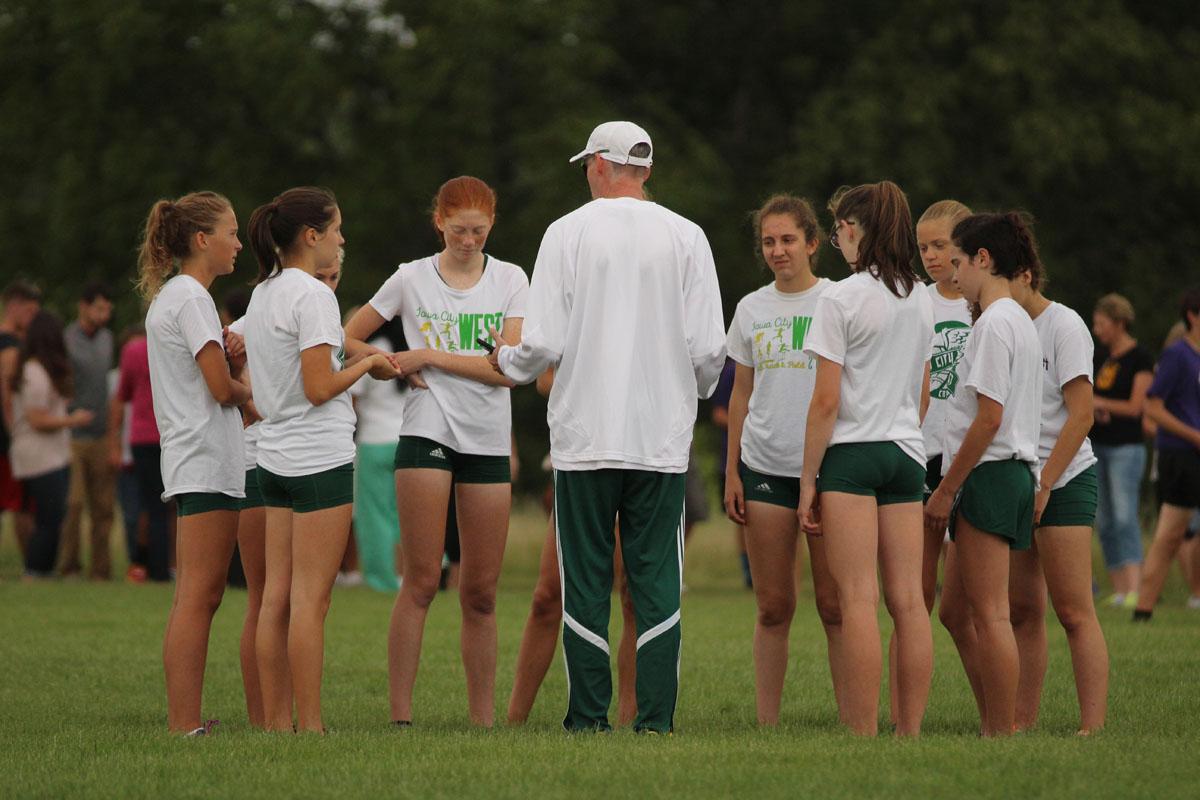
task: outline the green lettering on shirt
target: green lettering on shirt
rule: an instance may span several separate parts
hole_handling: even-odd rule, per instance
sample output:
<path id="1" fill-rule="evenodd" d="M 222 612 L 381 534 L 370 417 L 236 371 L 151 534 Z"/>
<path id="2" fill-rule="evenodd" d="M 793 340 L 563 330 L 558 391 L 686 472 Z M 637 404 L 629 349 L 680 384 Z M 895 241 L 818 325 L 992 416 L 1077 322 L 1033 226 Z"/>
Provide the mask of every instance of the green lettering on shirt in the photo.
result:
<path id="1" fill-rule="evenodd" d="M 803 348 L 805 338 L 812 322 L 812 317 L 808 316 L 793 316 L 792 333 L 792 348 L 798 350 Z"/>

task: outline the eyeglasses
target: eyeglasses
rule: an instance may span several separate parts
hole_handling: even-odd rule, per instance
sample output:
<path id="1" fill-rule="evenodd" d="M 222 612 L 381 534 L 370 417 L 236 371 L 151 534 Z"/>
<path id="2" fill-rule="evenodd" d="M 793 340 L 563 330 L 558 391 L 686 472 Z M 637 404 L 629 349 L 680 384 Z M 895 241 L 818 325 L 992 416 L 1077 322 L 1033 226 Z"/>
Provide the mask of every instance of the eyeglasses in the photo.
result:
<path id="1" fill-rule="evenodd" d="M 837 220 L 830 235 L 830 243 L 836 248 L 840 249 L 838 231 L 841 225 L 845 225 L 849 227 L 856 225 L 856 222 L 852 220 Z"/>

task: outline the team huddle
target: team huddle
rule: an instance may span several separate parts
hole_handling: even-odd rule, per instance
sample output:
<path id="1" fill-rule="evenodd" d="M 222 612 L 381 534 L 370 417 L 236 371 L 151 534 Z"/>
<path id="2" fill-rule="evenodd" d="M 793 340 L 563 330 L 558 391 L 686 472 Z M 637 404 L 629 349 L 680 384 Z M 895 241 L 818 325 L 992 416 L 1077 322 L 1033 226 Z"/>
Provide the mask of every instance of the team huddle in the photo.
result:
<path id="1" fill-rule="evenodd" d="M 471 722 L 493 725 L 497 642 L 495 603 L 511 508 L 511 387 L 536 381 L 547 388 L 554 485 L 554 535 L 542 560 L 552 598 L 557 593 L 568 681 L 567 730 L 606 730 L 613 691 L 608 628 L 615 565 L 622 574 L 634 691 L 621 715 L 639 732 L 672 732 L 679 686 L 685 478 L 698 400 L 712 395 L 728 354 L 735 363 L 723 500 L 729 517 L 744 527 L 758 610 L 754 639 L 757 718 L 764 726 L 778 723 L 796 598 L 796 549 L 806 541 L 840 721 L 857 734 L 875 735 L 883 668 L 890 666 L 891 721 L 897 735 L 919 735 L 934 667 L 931 622 L 941 554 L 946 550 L 939 616 L 952 635 L 976 700 L 983 736 L 1006 735 L 1035 724 L 1046 662 L 1045 627 L 1020 622 L 1044 616 L 1046 592 L 1068 633 L 1083 734 L 1104 726 L 1109 657 L 1092 602 L 1090 533 L 1097 506 L 1096 459 L 1086 438 L 1092 421 L 1093 340 L 1078 313 L 1041 295 L 1043 269 L 1028 219 L 1019 213 L 975 214 L 955 200 L 935 203 L 914 224 L 904 192 L 888 181 L 841 190 L 830 203 L 833 242 L 853 272 L 837 283 L 813 274 L 823 232 L 811 203 L 789 195 L 772 196 L 753 217 L 757 246 L 774 280 L 741 300 L 726 332 L 715 263 L 704 231 L 644 195 L 653 160 L 649 134 L 629 121 L 598 126 L 579 155 L 593 200 L 548 226 L 529 280 L 521 268 L 483 253 L 497 199 L 482 180 L 462 176 L 444 184 L 432 220 L 445 246 L 438 254 L 401 265 L 343 328 L 335 295 L 320 275 L 340 264 L 342 217 L 333 194 L 314 188 L 289 189 L 252 213 L 247 234 L 260 271 L 245 317 L 224 331 L 208 287 L 232 270 L 240 247 L 235 211 L 223 196 L 205 191 L 154 204 L 139 263 L 155 408 L 161 436 L 164 497 L 175 497 L 179 516 L 177 585 L 164 643 L 170 730 L 205 734 L 200 701 L 209 630 L 236 541 L 250 588 L 241 659 L 250 721 L 270 731 L 323 731 L 321 700 L 325 617 L 350 526 L 355 454 L 351 387 L 361 381 L 404 381 L 408 387 L 394 461 L 404 572 L 388 632 L 390 720 L 409 727 L 427 608 L 438 590 L 448 501 L 455 495 L 461 543 L 462 646 Z M 553 647 L 524 674 L 530 620 L 516 682 L 536 692 Z M 877 620 L 880 585 L 896 629 L 885 661 Z M 411 349 L 393 352 L 377 332 L 399 322 Z"/>

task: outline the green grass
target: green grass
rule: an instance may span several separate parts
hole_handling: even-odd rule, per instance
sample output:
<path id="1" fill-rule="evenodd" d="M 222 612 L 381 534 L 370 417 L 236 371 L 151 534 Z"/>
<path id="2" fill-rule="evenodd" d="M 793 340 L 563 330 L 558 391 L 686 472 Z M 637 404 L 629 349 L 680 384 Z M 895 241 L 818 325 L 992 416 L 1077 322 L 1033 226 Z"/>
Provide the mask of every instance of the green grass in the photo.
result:
<path id="1" fill-rule="evenodd" d="M 791 662 L 780 729 L 765 732 L 754 726 L 752 659 L 753 598 L 739 587 L 727 524 L 716 520 L 698 528 L 689 553 L 681 689 L 675 736 L 565 735 L 559 725 L 565 701 L 565 677 L 557 656 L 527 727 L 476 731 L 467 725 L 463 673 L 457 646 L 457 609 L 450 596 L 440 596 L 431 610 L 416 697 L 416 728 L 400 732 L 388 730 L 385 640 L 391 598 L 363 589 L 337 590 L 327 627 L 324 705 L 328 737 L 266 735 L 246 725 L 236 651 L 245 594 L 231 589 L 214 621 L 203 712 L 222 720 L 218 735 L 201 741 L 167 736 L 160 647 L 170 589 L 114 583 L 20 584 L 14 545 L 6 527 L 0 547 L 0 797 L 341 797 L 352 796 L 475 797 L 676 795 L 680 796 L 951 797 L 1196 797 L 1200 792 L 1200 671 L 1200 613 L 1181 609 L 1184 592 L 1176 577 L 1152 625 L 1132 626 L 1125 611 L 1101 611 L 1113 663 L 1108 730 L 1086 740 L 1074 736 L 1077 709 L 1062 630 L 1050 625 L 1050 663 L 1039 730 L 1004 741 L 979 740 L 973 702 L 949 637 L 935 624 L 936 672 L 923 737 L 917 741 L 855 739 L 837 727 L 819 622 L 806 592 L 793 627 Z M 499 601 L 500 648 L 497 707 L 502 718 L 544 529 L 537 510 L 516 514 Z"/>

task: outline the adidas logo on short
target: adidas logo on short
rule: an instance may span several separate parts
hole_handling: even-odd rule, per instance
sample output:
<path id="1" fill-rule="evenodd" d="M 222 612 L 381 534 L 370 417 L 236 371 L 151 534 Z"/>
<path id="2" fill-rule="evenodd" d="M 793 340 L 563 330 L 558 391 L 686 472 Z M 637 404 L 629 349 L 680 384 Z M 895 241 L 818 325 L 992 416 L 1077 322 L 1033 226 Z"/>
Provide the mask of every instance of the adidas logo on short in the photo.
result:
<path id="1" fill-rule="evenodd" d="M 438 458 L 444 460 L 447 458 L 441 447 L 433 449 L 429 454 L 430 457 Z"/>
<path id="2" fill-rule="evenodd" d="M 755 490 L 760 492 L 767 493 L 772 493 L 772 489 L 768 482 L 764 482 L 755 487 Z"/>

